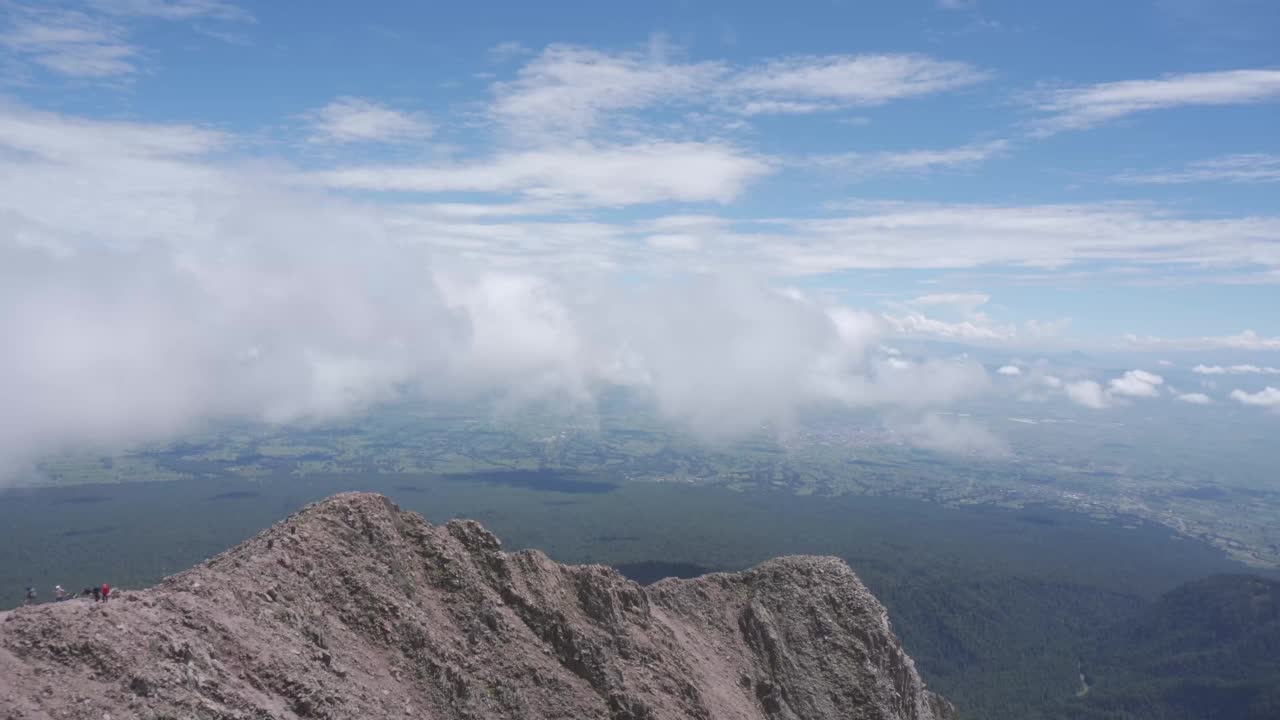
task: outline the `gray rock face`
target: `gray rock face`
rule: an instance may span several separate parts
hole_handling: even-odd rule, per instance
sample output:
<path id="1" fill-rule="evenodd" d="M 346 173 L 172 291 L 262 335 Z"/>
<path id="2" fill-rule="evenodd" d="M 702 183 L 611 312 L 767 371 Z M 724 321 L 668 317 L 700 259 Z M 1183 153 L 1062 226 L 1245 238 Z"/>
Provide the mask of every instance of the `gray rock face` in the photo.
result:
<path id="1" fill-rule="evenodd" d="M 470 520 L 435 527 L 378 495 L 350 493 L 308 507 L 236 548 L 145 591 L 124 592 L 105 605 L 81 600 L 21 608 L 0 618 L 0 719 L 71 718 L 197 718 L 211 720 L 286 718 L 537 718 L 644 720 L 675 718 L 782 720 L 845 718 L 872 720 L 943 720 L 955 718 L 951 704 L 927 690 L 891 630 L 884 609 L 841 560 L 821 557 L 785 557 L 744 572 L 638 586 L 605 566 L 562 566 L 536 551 L 504 553 L 496 537 Z"/>

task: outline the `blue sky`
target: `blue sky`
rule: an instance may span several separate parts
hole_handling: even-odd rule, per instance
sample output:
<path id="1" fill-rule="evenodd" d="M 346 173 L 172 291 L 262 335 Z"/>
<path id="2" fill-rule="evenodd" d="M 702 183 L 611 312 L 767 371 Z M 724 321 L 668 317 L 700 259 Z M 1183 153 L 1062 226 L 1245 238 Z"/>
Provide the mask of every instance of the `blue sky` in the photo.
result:
<path id="1" fill-rule="evenodd" d="M 0 280 L 8 286 L 4 332 L 46 327 L 39 352 L 5 358 L 23 384 L 63 391 L 107 363 L 147 387 L 145 351 L 187 361 L 154 421 L 220 412 L 226 398 L 270 388 L 280 403 L 250 412 L 285 419 L 378 400 L 389 386 L 472 362 L 510 383 L 581 394 L 600 381 L 652 383 L 662 398 L 715 366 L 671 351 L 687 314 L 668 297 L 694 291 L 715 324 L 725 347 L 817 342 L 809 363 L 833 336 L 864 349 L 912 341 L 967 342 L 991 352 L 1234 353 L 1262 363 L 1280 347 L 1280 49 L 1280 5 L 1250 0 L 1044 3 L 974 1 L 771 3 L 243 3 L 226 0 L 4 0 L 0 8 Z M 250 362 L 263 377 L 192 400 L 197 377 L 231 372 Z M 769 304 L 781 296 L 824 317 L 814 335 L 793 335 L 801 321 Z M 48 377 L 47 355 L 71 349 L 89 358 Z M 792 367 L 773 356 L 734 365 L 748 373 Z M 296 396 L 279 390 L 280 377 L 310 377 Z M 129 339 L 89 348 L 85 337 Z M 683 378 L 664 391 L 656 377 Z M 390 343 L 370 356 L 356 348 Z"/>
<path id="2" fill-rule="evenodd" d="M 1020 208 L 1078 208 L 1108 223 L 1107 205 L 1131 204 L 1123 216 L 1157 237 L 1169 222 L 1231 222 L 1251 217 L 1264 225 L 1262 237 L 1212 229 L 1152 265 L 1141 253 L 1071 254 L 1045 262 L 1095 269 L 1085 298 L 1078 279 L 1042 282 L 1027 293 L 1012 268 L 1041 262 L 1029 252 L 954 258 L 959 268 L 893 275 L 900 295 L 911 296 L 913 281 L 1013 298 L 1001 309 L 1010 322 L 1068 317 L 1081 335 L 1280 333 L 1280 313 L 1273 312 L 1277 257 L 1274 209 L 1280 171 L 1280 62 L 1273 41 L 1280 32 L 1280 10 L 1268 2 L 1000 3 L 809 3 L 784 10 L 772 3 L 502 4 L 379 3 L 356 9 L 345 3 L 239 4 L 205 1 L 101 0 L 87 3 L 7 3 L 6 93 L 17 106 L 88 118 L 194 125 L 234 135 L 225 153 L 274 158 L 315 170 L 375 161 L 386 164 L 483 162 L 526 147 L 570 147 L 574 142 L 623 147 L 649 141 L 708 144 L 770 165 L 766 171 L 727 171 L 723 188 L 675 195 L 674 202 L 612 198 L 589 210 L 590 217 L 623 223 L 675 214 L 705 214 L 746 222 L 834 217 L 841 203 L 913 203 L 1014 213 Z M 420 123 L 430 131 L 351 139 L 301 144 L 325 108 L 349 114 L 381 111 Z M 454 191 L 437 183 L 430 192 L 393 188 L 375 201 L 504 201 L 521 194 Z M 852 259 L 802 271 L 823 286 L 837 277 L 852 291 L 884 284 L 848 273 L 883 261 Z M 1213 245 L 1219 236 L 1267 246 L 1203 263 L 1195 246 Z M 555 85 L 571 103 L 557 108 L 515 104 Z M 790 111 L 767 112 L 751 103 L 792 104 Z M 982 243 L 981 237 L 958 233 L 952 244 Z M 614 79 L 590 76 L 591 68 L 617 71 Z M 1185 312 L 1167 312 L 1185 292 Z M 754 78 L 763 89 L 732 89 Z M 891 261 L 913 271 L 918 258 Z"/>

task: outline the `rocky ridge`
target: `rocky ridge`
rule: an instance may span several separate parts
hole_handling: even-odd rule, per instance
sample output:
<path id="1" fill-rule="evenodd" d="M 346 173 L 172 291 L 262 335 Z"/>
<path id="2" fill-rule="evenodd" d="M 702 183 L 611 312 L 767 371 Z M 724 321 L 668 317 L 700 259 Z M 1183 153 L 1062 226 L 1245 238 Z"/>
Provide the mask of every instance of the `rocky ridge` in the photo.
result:
<path id="1" fill-rule="evenodd" d="M 309 506 L 243 544 L 147 590 L 123 593 L 106 605 L 77 600 L 18 609 L 0 619 L 0 719 L 199 718 L 203 720 L 392 718 L 767 719 L 950 720 L 955 714 L 949 703 L 927 690 L 890 628 L 886 612 L 844 562 L 828 557 L 780 557 L 749 570 L 639 586 L 604 566 L 561 566 L 537 551 L 503 552 L 498 539 L 472 520 L 433 526 L 378 495 L 349 492 Z"/>

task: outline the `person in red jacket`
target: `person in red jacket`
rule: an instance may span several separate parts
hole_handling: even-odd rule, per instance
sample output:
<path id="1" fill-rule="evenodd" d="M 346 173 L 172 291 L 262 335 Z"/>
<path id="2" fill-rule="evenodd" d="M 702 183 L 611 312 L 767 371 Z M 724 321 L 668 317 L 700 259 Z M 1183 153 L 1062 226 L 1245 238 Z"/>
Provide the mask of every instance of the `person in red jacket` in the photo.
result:
<path id="1" fill-rule="evenodd" d="M 108 584 L 104 582 L 101 588 L 102 602 L 107 602 L 109 598 L 110 588 Z"/>

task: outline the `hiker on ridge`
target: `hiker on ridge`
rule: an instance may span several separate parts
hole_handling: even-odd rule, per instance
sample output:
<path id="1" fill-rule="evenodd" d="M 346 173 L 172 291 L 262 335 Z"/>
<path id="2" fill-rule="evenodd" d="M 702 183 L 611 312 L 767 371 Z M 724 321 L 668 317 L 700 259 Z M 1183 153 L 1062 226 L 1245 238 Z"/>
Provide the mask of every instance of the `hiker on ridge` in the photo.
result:
<path id="1" fill-rule="evenodd" d="M 106 603 L 108 601 L 110 592 L 110 588 L 108 584 L 104 582 L 101 588 L 102 602 Z"/>

